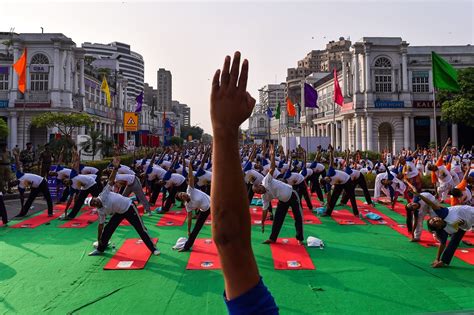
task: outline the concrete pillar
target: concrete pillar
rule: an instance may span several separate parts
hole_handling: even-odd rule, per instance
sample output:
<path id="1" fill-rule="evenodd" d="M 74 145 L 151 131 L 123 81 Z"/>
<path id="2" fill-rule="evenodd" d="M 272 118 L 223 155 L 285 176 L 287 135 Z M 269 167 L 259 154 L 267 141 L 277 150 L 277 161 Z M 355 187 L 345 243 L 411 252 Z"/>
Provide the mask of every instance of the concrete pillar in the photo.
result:
<path id="1" fill-rule="evenodd" d="M 357 53 L 354 54 L 353 63 L 353 75 L 354 81 L 353 79 L 354 85 L 353 90 L 355 94 L 360 92 L 359 73 L 359 54 Z"/>
<path id="2" fill-rule="evenodd" d="M 407 149 L 410 147 L 410 114 L 405 114 L 404 117 L 404 148 Z"/>
<path id="3" fill-rule="evenodd" d="M 342 73 L 343 95 L 345 97 L 347 97 L 349 89 L 348 85 L 347 60 L 347 55 L 348 54 L 344 53 L 342 55 Z"/>
<path id="4" fill-rule="evenodd" d="M 79 92 L 80 96 L 85 96 L 85 88 L 84 71 L 84 59 L 80 59 L 79 82 Z"/>
<path id="5" fill-rule="evenodd" d="M 59 88 L 60 76 L 60 72 L 61 62 L 60 57 L 58 44 L 55 44 L 54 51 L 54 55 L 53 59 L 54 65 L 53 64 L 54 69 L 53 82 L 53 88 L 54 90 L 58 90 Z"/>
<path id="6" fill-rule="evenodd" d="M 370 63 L 370 55 L 369 50 L 366 49 L 364 56 L 365 72 L 365 91 L 366 93 L 370 93 L 372 89 L 371 88 L 371 82 Z"/>
<path id="7" fill-rule="evenodd" d="M 9 98 L 9 107 L 13 107 L 15 106 L 15 102 L 18 96 L 18 76 L 14 70 L 11 66 L 10 75 L 12 78 L 11 83 L 12 81 L 11 86 Z M 19 55 L 19 50 L 18 46 L 15 45 L 13 51 L 14 62 L 18 61 Z"/>
<path id="8" fill-rule="evenodd" d="M 341 144 L 343 150 L 347 149 L 348 147 L 348 143 L 347 134 L 348 136 L 347 129 L 347 119 L 346 119 L 342 118 L 344 119 L 341 121 L 342 141 L 342 146 Z"/>
<path id="9" fill-rule="evenodd" d="M 410 142 L 413 149 L 416 149 L 415 133 L 414 118 L 415 117 L 410 117 Z"/>
<path id="10" fill-rule="evenodd" d="M 366 149 L 367 151 L 367 130 L 364 116 L 360 116 L 361 140 L 361 150 L 365 151 Z"/>
<path id="11" fill-rule="evenodd" d="M 68 91 L 72 91 L 72 84 L 71 86 L 72 80 L 72 76 L 71 69 L 72 71 L 71 59 L 72 61 L 71 55 L 71 51 L 65 51 L 66 59 L 66 67 L 65 71 L 66 75 L 66 90 Z"/>
<path id="12" fill-rule="evenodd" d="M 430 117 L 430 142 L 435 142 L 435 121 L 433 117 Z"/>
<path id="13" fill-rule="evenodd" d="M 452 124 L 451 129 L 452 127 L 452 145 L 457 147 L 459 146 L 458 139 L 458 125 L 456 124 Z"/>
<path id="14" fill-rule="evenodd" d="M 336 149 L 340 147 L 342 147 L 341 144 L 341 128 L 339 128 L 338 123 L 336 120 L 335 129 L 335 145 Z"/>
<path id="15" fill-rule="evenodd" d="M 366 120 L 367 140 L 367 150 L 373 151 L 373 129 L 372 118 L 371 114 L 367 114 Z"/>
<path id="16" fill-rule="evenodd" d="M 402 52 L 402 91 L 404 92 L 408 92 L 408 85 L 407 60 L 407 55 L 406 50 Z"/>
<path id="17" fill-rule="evenodd" d="M 12 149 L 18 144 L 17 125 L 18 121 L 16 112 L 12 112 L 10 115 L 9 120 L 9 126 L 8 124 L 10 134 L 9 137 L 9 148 Z"/>
<path id="18" fill-rule="evenodd" d="M 362 149 L 362 144 L 361 142 L 362 138 L 361 127 L 361 118 L 358 114 L 356 117 L 355 115 L 356 120 L 355 141 L 354 150 L 358 150 Z"/>

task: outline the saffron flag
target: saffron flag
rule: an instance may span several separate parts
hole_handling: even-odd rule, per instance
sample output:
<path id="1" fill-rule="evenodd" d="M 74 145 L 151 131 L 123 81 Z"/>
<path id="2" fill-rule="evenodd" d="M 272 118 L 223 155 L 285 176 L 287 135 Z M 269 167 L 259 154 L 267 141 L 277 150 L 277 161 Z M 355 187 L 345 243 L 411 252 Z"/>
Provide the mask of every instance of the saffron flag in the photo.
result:
<path id="1" fill-rule="evenodd" d="M 294 105 L 290 99 L 291 98 L 287 98 L 287 112 L 289 117 L 295 117 L 296 115 L 296 110 Z"/>
<path id="2" fill-rule="evenodd" d="M 24 51 L 20 58 L 16 61 L 13 67 L 18 76 L 18 90 L 20 90 L 20 92 L 24 94 L 26 90 L 26 75 L 27 55 L 27 51 L 26 46 L 24 50 Z"/>
<path id="3" fill-rule="evenodd" d="M 337 71 L 338 70 L 334 69 L 334 97 L 333 99 L 335 103 L 341 106 L 344 104 L 344 99 L 339 83 L 337 76 Z"/>
<path id="4" fill-rule="evenodd" d="M 143 90 L 136 98 L 136 107 L 135 112 L 138 113 L 142 111 L 143 98 L 144 94 L 143 96 Z"/>
<path id="5" fill-rule="evenodd" d="M 456 91 L 460 90 L 460 87 L 457 81 L 458 75 L 457 71 L 454 67 L 441 57 L 434 52 L 432 52 L 432 63 L 433 81 L 434 87 L 441 90 Z"/>
<path id="6" fill-rule="evenodd" d="M 106 94 L 106 101 L 108 106 L 110 107 L 111 105 L 111 97 L 110 90 L 105 76 L 104 74 L 103 79 L 101 86 L 101 90 Z"/>
<path id="7" fill-rule="evenodd" d="M 310 85 L 306 83 L 305 82 L 304 86 L 305 108 L 318 108 L 317 104 L 318 96 L 317 91 Z"/>
<path id="8" fill-rule="evenodd" d="M 280 104 L 279 101 L 276 109 L 276 111 L 275 118 L 278 119 L 280 119 Z"/>
<path id="9" fill-rule="evenodd" d="M 268 107 L 266 113 L 268 118 L 269 118 L 273 117 L 273 113 L 270 107 Z"/>

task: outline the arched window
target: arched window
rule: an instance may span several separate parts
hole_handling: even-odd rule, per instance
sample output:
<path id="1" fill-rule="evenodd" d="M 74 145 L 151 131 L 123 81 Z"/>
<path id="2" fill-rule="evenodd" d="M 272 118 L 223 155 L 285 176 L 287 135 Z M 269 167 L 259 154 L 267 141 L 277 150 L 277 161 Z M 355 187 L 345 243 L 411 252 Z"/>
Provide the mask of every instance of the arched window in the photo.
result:
<path id="1" fill-rule="evenodd" d="M 376 60 L 374 65 L 375 83 L 375 92 L 388 93 L 392 92 L 392 67 L 391 63 L 389 59 L 385 57 L 381 57 Z"/>
<path id="2" fill-rule="evenodd" d="M 48 57 L 43 54 L 39 53 L 32 57 L 30 64 L 30 81 L 31 91 L 48 91 L 49 85 L 49 61 Z"/>
<path id="3" fill-rule="evenodd" d="M 264 118 L 260 118 L 258 121 L 258 128 L 265 128 L 265 120 Z"/>

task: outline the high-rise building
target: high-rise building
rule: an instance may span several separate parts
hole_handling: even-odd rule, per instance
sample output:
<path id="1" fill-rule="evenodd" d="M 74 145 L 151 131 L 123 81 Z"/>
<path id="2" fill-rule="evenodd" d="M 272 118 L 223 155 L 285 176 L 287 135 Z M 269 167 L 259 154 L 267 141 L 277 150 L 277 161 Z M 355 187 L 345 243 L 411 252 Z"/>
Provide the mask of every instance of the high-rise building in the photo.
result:
<path id="1" fill-rule="evenodd" d="M 180 121 L 182 127 L 183 126 L 189 127 L 190 125 L 190 108 L 185 104 L 180 103 L 179 101 L 174 101 L 173 99 L 172 104 L 172 111 L 176 114 Z"/>
<path id="2" fill-rule="evenodd" d="M 150 106 L 152 114 L 154 117 L 156 115 L 157 107 L 157 89 L 155 89 L 147 83 L 144 83 L 144 103 Z"/>
<path id="3" fill-rule="evenodd" d="M 82 44 L 82 48 L 86 51 L 86 57 L 88 56 L 97 59 L 111 59 L 118 60 L 118 71 L 128 80 L 127 89 L 127 97 L 134 98 L 143 91 L 144 85 L 144 61 L 142 56 L 135 52 L 131 51 L 130 45 L 124 43 L 116 42 L 105 44 L 86 42 Z"/>
<path id="4" fill-rule="evenodd" d="M 279 84 L 268 84 L 259 89 L 259 103 L 263 109 L 267 109 L 269 106 L 273 113 L 276 109 L 279 102 L 282 107 L 286 104 L 285 101 L 285 88 L 286 86 L 284 82 Z"/>
<path id="5" fill-rule="evenodd" d="M 170 71 L 163 68 L 160 68 L 157 72 L 157 92 L 158 90 L 157 98 L 157 102 L 159 111 L 163 112 L 171 111 L 172 107 L 172 75 Z"/>

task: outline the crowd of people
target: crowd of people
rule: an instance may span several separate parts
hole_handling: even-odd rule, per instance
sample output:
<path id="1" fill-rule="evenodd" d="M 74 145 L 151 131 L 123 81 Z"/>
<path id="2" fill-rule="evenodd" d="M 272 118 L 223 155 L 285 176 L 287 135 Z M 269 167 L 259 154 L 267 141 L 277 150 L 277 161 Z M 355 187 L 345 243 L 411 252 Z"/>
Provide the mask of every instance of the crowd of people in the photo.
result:
<path id="1" fill-rule="evenodd" d="M 250 220 L 248 205 L 255 197 L 263 200 L 262 231 L 267 220 L 273 221 L 270 234 L 265 244 L 275 243 L 290 207 L 295 221 L 295 236 L 299 244 L 304 246 L 303 203 L 311 210 L 315 210 L 311 196 L 316 196 L 324 208 L 323 216 L 331 216 L 336 205 L 350 203 L 354 216 L 360 216 L 356 198 L 356 188 L 360 188 L 366 204 L 373 207 L 378 201 L 393 208 L 400 197 L 406 199 L 407 227 L 413 242 L 419 241 L 425 218 L 428 214 L 427 227 L 440 243 L 438 254 L 431 266 L 438 267 L 448 266 L 465 232 L 472 229 L 474 222 L 472 191 L 474 185 L 473 153 L 451 147 L 449 138 L 441 151 L 422 149 L 412 151 L 404 150 L 398 154 L 382 151 L 380 159 L 372 161 L 358 152 L 336 151 L 331 147 L 321 148 L 309 159 L 310 154 L 300 147 L 293 151 L 284 151 L 283 147 L 267 141 L 259 145 L 238 145 L 238 126 L 249 116 L 255 101 L 246 91 L 248 62 L 244 61 L 239 78 L 240 54 L 236 53 L 232 65 L 230 56 L 226 58 L 223 69 L 216 72 L 211 93 L 211 115 L 214 132 L 213 146 L 195 145 L 177 146 L 156 150 L 133 161 L 131 165 L 121 164 L 117 156 L 105 170 L 82 165 L 76 151 L 73 155 L 72 163 L 68 166 L 62 164 L 62 155 L 58 157 L 55 171 L 50 171 L 52 156 L 42 153 L 43 166 L 39 175 L 31 173 L 31 162 L 23 152 L 15 155 L 17 169 L 14 184 L 22 191 L 29 187 L 31 191 L 17 218 L 23 218 L 40 192 L 48 202 L 48 213 L 52 215 L 53 206 L 45 175 L 55 176 L 66 187 L 60 202 L 67 202 L 65 213 L 58 219 L 67 220 L 75 218 L 84 204 L 97 209 L 99 217 L 98 238 L 91 255 L 100 255 L 106 250 L 111 236 L 122 220 L 128 220 L 154 255 L 161 254 L 150 237 L 137 209 L 136 203 L 142 204 L 148 216 L 154 215 L 151 208 L 162 194 L 162 207 L 157 210 L 158 215 L 166 213 L 175 205 L 184 206 L 187 212 L 187 240 L 178 250 L 188 252 L 212 211 L 212 231 L 222 263 L 226 288 L 226 299 L 230 311 L 248 306 L 242 297 L 253 300 L 248 294 L 262 296 L 252 308 L 276 310 L 274 302 L 259 275 L 250 245 Z M 368 173 L 376 177 L 372 195 L 368 186 Z M 431 176 L 432 187 L 423 187 L 422 176 Z M 8 220 L 1 201 L 2 218 L 6 226 Z M 133 192 L 137 198 L 135 202 L 128 198 Z M 277 201 L 276 207 L 272 208 L 272 201 Z"/>

